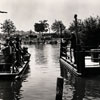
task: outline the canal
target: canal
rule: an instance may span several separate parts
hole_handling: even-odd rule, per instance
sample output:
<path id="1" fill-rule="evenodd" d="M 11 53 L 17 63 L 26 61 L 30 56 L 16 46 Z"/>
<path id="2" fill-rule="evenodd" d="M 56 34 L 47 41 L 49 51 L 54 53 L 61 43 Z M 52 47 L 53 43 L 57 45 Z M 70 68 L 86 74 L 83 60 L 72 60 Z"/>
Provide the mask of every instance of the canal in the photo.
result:
<path id="1" fill-rule="evenodd" d="M 26 72 L 22 79 L 12 81 L 6 80 L 0 80 L 0 100 L 55 100 L 56 94 L 56 87 L 57 77 L 60 77 L 60 70 L 59 57 L 60 53 L 59 44 L 55 45 L 52 45 L 48 44 L 44 45 L 40 44 L 41 45 L 27 45 L 28 49 L 29 47 L 29 52 L 31 53 L 31 57 L 28 70 Z M 63 92 L 63 100 L 100 100 L 100 76 L 94 77 L 83 78 L 77 77 L 68 72 L 66 72 L 65 75 L 62 75 L 67 79 L 64 79 Z"/>
<path id="2" fill-rule="evenodd" d="M 56 92 L 56 82 L 57 78 L 60 74 L 58 73 L 60 72 L 59 65 L 59 45 L 45 45 L 39 44 L 41 45 L 33 45 L 29 46 L 29 52 L 31 53 L 30 66 L 30 73 L 28 75 L 28 79 L 27 77 L 26 82 L 23 82 L 23 85 L 22 90 L 25 90 L 22 93 L 24 98 L 21 99 L 24 100 L 34 100 L 32 99 L 37 100 L 55 100 Z"/>

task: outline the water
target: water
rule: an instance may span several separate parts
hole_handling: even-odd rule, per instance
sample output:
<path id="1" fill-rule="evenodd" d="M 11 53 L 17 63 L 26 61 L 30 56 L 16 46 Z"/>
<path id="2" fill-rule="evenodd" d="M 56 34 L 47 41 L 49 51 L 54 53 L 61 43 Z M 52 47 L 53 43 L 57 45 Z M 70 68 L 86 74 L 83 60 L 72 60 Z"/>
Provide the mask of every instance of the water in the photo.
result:
<path id="1" fill-rule="evenodd" d="M 44 45 L 40 44 L 42 45 L 33 45 L 29 47 L 29 51 L 31 54 L 30 68 L 30 72 L 28 78 L 27 77 L 27 82 L 24 82 L 23 85 L 22 90 L 24 90 L 23 92 L 23 96 L 22 100 L 33 100 L 34 97 L 34 100 L 55 100 L 56 92 L 56 82 L 57 76 L 58 76 L 60 71 L 59 66 L 59 45 Z"/>
<path id="2" fill-rule="evenodd" d="M 100 76 L 92 77 L 94 76 L 90 77 L 84 77 L 86 78 L 77 77 L 69 72 L 67 70 L 66 76 L 63 77 L 65 77 L 64 81 L 63 94 L 63 100 L 100 100 Z"/>
<path id="3" fill-rule="evenodd" d="M 61 76 L 60 75 L 59 55 L 60 51 L 59 50 L 59 45 L 44 45 L 40 44 L 42 45 L 34 45 L 28 46 L 29 48 L 29 52 L 31 53 L 31 57 L 29 65 L 29 68 L 25 74 L 22 79 L 18 80 L 11 81 L 5 80 L 0 80 L 0 100 L 55 100 L 56 94 L 56 87 L 57 77 Z M 63 100 L 100 100 L 100 76 L 92 78 L 82 78 L 76 77 L 68 72 L 66 74 L 66 79 L 64 79 L 63 92 Z"/>

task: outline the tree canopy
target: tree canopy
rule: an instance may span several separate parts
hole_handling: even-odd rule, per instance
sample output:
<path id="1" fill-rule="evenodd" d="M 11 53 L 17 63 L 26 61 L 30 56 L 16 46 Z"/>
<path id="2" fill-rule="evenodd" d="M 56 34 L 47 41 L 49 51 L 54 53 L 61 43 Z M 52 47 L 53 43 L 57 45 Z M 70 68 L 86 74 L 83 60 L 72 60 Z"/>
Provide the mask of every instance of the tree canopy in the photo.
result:
<path id="1" fill-rule="evenodd" d="M 9 19 L 7 19 L 7 21 L 6 19 L 2 25 L 1 23 L 2 27 L 1 25 L 2 32 L 7 33 L 10 35 L 11 33 L 15 32 L 16 28 L 13 22 Z"/>
<path id="2" fill-rule="evenodd" d="M 47 20 L 43 20 L 43 21 L 38 22 L 40 23 L 35 23 L 34 27 L 36 32 L 47 32 L 48 30 L 49 23 L 48 25 Z"/>
<path id="3" fill-rule="evenodd" d="M 81 42 L 86 46 L 94 47 L 98 47 L 96 46 L 100 45 L 100 17 L 96 16 L 98 17 L 94 17 L 90 16 L 90 17 L 85 19 L 82 21 L 83 20 L 78 20 L 77 22 L 77 26 L 78 34 L 80 37 Z M 72 33 L 73 32 L 75 31 L 75 22 L 74 21 L 70 24 L 69 29 Z"/>
<path id="4" fill-rule="evenodd" d="M 62 21 L 57 20 L 59 21 L 55 20 L 55 22 L 51 25 L 51 29 L 55 32 L 59 34 L 61 33 L 61 31 L 65 30 L 65 26 Z"/>

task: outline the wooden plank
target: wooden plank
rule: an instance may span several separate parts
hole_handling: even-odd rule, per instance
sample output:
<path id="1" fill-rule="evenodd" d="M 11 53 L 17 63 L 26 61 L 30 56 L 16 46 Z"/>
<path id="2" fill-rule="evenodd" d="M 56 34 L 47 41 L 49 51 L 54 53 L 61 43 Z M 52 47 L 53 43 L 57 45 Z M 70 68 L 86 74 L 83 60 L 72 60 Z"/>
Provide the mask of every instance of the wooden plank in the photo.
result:
<path id="1" fill-rule="evenodd" d="M 27 65 L 29 62 L 28 60 L 23 66 L 24 67 L 20 68 L 20 71 L 16 73 L 6 72 L 0 72 L 0 77 L 13 77 L 14 79 L 14 77 L 24 73 L 25 69 L 26 71 Z"/>
<path id="2" fill-rule="evenodd" d="M 83 73 L 78 73 L 76 68 L 73 68 L 75 67 L 66 61 L 62 59 L 60 59 L 61 67 L 67 68 L 68 70 L 77 76 L 81 76 L 82 74 Z"/>

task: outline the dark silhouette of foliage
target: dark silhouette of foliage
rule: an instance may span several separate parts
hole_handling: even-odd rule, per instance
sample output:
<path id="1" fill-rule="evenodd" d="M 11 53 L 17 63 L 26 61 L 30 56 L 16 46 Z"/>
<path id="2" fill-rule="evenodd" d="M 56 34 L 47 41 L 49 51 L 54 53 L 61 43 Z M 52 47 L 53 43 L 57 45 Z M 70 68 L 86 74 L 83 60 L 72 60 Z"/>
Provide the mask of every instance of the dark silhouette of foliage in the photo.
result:
<path id="1" fill-rule="evenodd" d="M 70 38 L 71 36 L 71 32 L 67 29 L 65 29 L 62 33 L 62 38 Z"/>
<path id="2" fill-rule="evenodd" d="M 47 20 L 43 20 L 45 21 L 40 21 L 39 23 L 35 23 L 34 27 L 36 32 L 47 32 L 48 30 L 49 23 L 48 25 Z"/>
<path id="3" fill-rule="evenodd" d="M 77 25 L 78 31 L 82 31 L 83 27 L 83 23 L 82 20 L 77 20 Z M 74 22 L 70 24 L 69 29 L 71 32 L 75 31 L 76 30 L 75 25 L 75 21 L 72 21 Z"/>
<path id="4" fill-rule="evenodd" d="M 93 47 L 97 48 L 98 46 L 99 44 L 100 46 L 100 17 L 96 16 L 98 17 L 94 17 L 90 16 L 91 17 L 87 18 L 83 21 L 79 21 L 77 22 L 78 34 L 80 37 L 80 39 L 83 44 L 83 45 L 88 46 L 91 48 L 95 48 Z M 71 32 L 75 32 L 75 24 L 73 20 L 73 24 L 72 22 L 69 28 L 69 29 Z"/>

